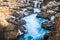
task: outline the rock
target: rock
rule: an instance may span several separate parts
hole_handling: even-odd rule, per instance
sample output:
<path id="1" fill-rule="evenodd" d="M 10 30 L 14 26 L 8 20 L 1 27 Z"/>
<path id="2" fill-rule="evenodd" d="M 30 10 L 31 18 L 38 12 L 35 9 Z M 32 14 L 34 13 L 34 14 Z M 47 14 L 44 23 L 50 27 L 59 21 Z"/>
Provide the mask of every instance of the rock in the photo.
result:
<path id="1" fill-rule="evenodd" d="M 60 27 L 59 27 L 60 26 L 60 0 L 49 0 L 47 1 L 47 0 L 45 0 L 41 3 L 41 12 L 42 14 L 38 14 L 38 17 L 49 18 L 50 19 L 50 17 L 52 18 L 53 17 L 54 19 L 53 19 L 53 22 L 51 23 L 50 22 L 45 22 L 41 24 L 45 24 L 43 26 L 43 28 L 48 30 L 54 30 L 52 31 L 52 35 L 51 36 L 49 36 L 50 34 L 48 34 L 49 35 L 44 37 L 46 39 L 43 39 L 43 40 L 60 40 Z M 50 10 L 52 10 L 51 13 Z M 54 24 L 53 22 L 55 22 Z M 53 12 L 53 11 L 55 11 Z M 50 15 L 48 16 L 48 15 Z M 49 17 L 49 16 L 51 16 Z M 56 25 L 54 26 L 54 25 Z M 48 26 L 50 26 L 48 27 Z M 55 12 L 55 13 L 54 12 Z M 44 14 L 44 15 L 43 15 Z M 39 15 L 40 15 L 40 16 Z M 41 16 L 42 15 L 42 16 Z M 44 16 L 44 17 L 43 16 Z M 54 16 L 54 17 L 53 16 Z M 51 20 L 50 20 L 51 21 Z M 47 25 L 47 26 L 46 25 Z M 47 35 L 47 34 L 46 35 Z"/>
<path id="2" fill-rule="evenodd" d="M 23 35 L 27 32 L 26 28 L 24 26 L 20 26 L 18 27 L 22 34 Z M 20 33 L 20 35 L 21 35 L 21 34 Z"/>
<path id="3" fill-rule="evenodd" d="M 50 33 L 46 33 L 43 38 L 43 40 L 48 40 L 48 38 L 52 36 L 52 32 L 48 32 Z"/>
<path id="4" fill-rule="evenodd" d="M 26 23 L 25 20 L 23 20 L 16 18 L 11 18 L 7 20 L 9 21 L 7 22 L 9 22 L 15 25 L 22 25 Z"/>
<path id="5" fill-rule="evenodd" d="M 23 8 L 21 12 L 20 10 L 20 14 L 23 14 L 23 16 L 27 16 L 31 14 L 32 12 L 33 14 L 33 8 L 31 7 L 25 7 L 27 8 Z"/>
<path id="6" fill-rule="evenodd" d="M 58 13 L 56 12 L 59 12 L 58 2 L 49 0 L 47 1 L 48 0 L 44 0 L 41 5 L 41 13 L 36 16 L 39 17 L 43 17 L 41 18 L 49 19 L 50 21 L 52 15 L 53 17 L 54 15 Z M 45 3 L 43 2 L 48 1 Z M 39 15 L 40 15 L 41 16 L 39 16 Z"/>
<path id="7" fill-rule="evenodd" d="M 42 23 L 42 28 L 46 29 L 47 30 L 51 30 L 51 31 L 55 30 L 55 22 L 50 21 L 46 21 Z"/>
<path id="8" fill-rule="evenodd" d="M 17 32 L 18 27 L 14 26 L 16 25 L 11 24 L 7 27 L 0 28 L 0 36 L 1 34 L 0 39 L 3 40 L 9 40 L 12 39 L 10 40 L 16 39 L 18 35 L 18 30 Z"/>
<path id="9" fill-rule="evenodd" d="M 22 25 L 26 24 L 26 21 L 25 20 L 21 20 L 19 21 L 20 25 Z"/>
<path id="10" fill-rule="evenodd" d="M 27 10 L 32 11 L 33 11 L 33 7 L 27 7 Z"/>
<path id="11" fill-rule="evenodd" d="M 56 33 L 55 31 L 49 31 L 51 32 L 46 33 L 43 38 L 43 40 L 54 40 L 53 36 L 54 37 Z"/>
<path id="12" fill-rule="evenodd" d="M 15 25 L 20 23 L 16 21 L 20 20 L 19 19 L 18 17 L 20 17 L 21 20 L 21 17 L 24 15 L 15 13 L 14 16 L 12 16 L 13 12 L 17 12 L 21 10 L 19 7 L 19 4 L 20 6 L 23 2 L 23 0 L 0 0 L 0 40 L 16 40 L 16 39 L 18 35 L 18 26 L 20 25 Z M 8 20 L 9 18 L 10 22 Z M 14 2 L 13 3 L 13 1 L 14 1 Z M 17 15 L 18 15 L 18 16 L 17 17 Z M 16 19 L 15 20 L 15 18 L 16 18 Z M 11 19 L 11 20 L 10 21 L 10 19 Z M 14 20 L 14 21 L 13 22 L 13 20 Z M 13 25 L 13 23 L 14 23 L 14 24 Z M 22 23 L 21 22 L 21 24 L 22 24 Z"/>
<path id="13" fill-rule="evenodd" d="M 20 19 L 24 17 L 25 15 L 24 14 L 20 12 L 18 13 L 15 12 L 11 15 L 15 17 L 15 18 L 19 18 Z"/>
<path id="14" fill-rule="evenodd" d="M 38 13 L 36 17 L 40 18 L 44 18 L 50 20 L 50 16 L 46 16 L 49 15 L 44 13 L 45 14 L 42 13 Z"/>
<path id="15" fill-rule="evenodd" d="M 57 13 L 55 16 L 55 20 L 54 20 L 56 25 L 56 29 L 55 30 L 56 34 L 52 37 L 54 40 L 60 40 L 60 26 L 59 28 L 60 24 L 60 13 Z M 54 34 L 54 33 L 53 32 L 53 34 Z"/>
<path id="16" fill-rule="evenodd" d="M 50 17 L 56 14 L 56 12 L 55 11 L 49 10 L 48 11 L 44 10 L 45 11 L 41 11 L 41 13 L 37 14 L 37 17 L 40 18 L 44 18 L 50 20 L 52 18 Z"/>

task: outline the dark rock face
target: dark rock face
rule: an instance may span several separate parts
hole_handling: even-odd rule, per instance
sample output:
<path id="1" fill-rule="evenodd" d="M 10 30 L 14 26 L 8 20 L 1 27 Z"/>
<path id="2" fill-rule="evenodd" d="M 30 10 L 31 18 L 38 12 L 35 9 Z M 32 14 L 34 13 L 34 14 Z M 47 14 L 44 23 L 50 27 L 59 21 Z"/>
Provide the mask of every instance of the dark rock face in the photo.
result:
<path id="1" fill-rule="evenodd" d="M 26 23 L 25 20 L 21 20 L 16 18 L 12 18 L 7 21 L 15 25 L 22 25 Z"/>
<path id="2" fill-rule="evenodd" d="M 52 31 L 50 32 L 45 34 L 43 40 L 54 40 L 53 37 L 56 33 L 57 32 Z"/>
<path id="3" fill-rule="evenodd" d="M 21 13 L 17 13 L 15 12 L 11 15 L 17 18 L 21 18 L 20 19 L 25 16 L 25 15 Z"/>
<path id="4" fill-rule="evenodd" d="M 58 5 L 59 3 L 53 0 L 47 0 L 49 1 L 45 0 L 41 3 L 41 13 L 38 14 L 37 17 L 41 17 L 46 19 L 50 19 L 51 17 L 52 16 L 58 13 L 56 12 L 59 12 L 59 8 Z M 46 1 L 46 2 L 45 3 L 45 1 Z"/>
<path id="5" fill-rule="evenodd" d="M 56 28 L 55 32 L 56 32 L 55 36 L 51 37 L 55 39 L 53 40 L 60 40 L 60 13 L 57 13 L 55 16 L 55 20 Z"/>
<path id="6" fill-rule="evenodd" d="M 50 16 L 46 16 L 48 15 L 44 13 L 45 14 L 42 13 L 41 13 L 37 14 L 38 19 L 39 18 L 43 18 L 48 19 L 50 20 Z"/>
<path id="7" fill-rule="evenodd" d="M 43 28 L 47 30 L 55 30 L 55 22 L 49 21 L 44 22 L 42 24 L 42 28 Z"/>
<path id="8" fill-rule="evenodd" d="M 51 36 L 49 33 L 45 35 L 43 40 L 60 40 L 60 26 L 59 28 L 60 24 L 60 0 L 47 0 L 49 1 L 45 0 L 41 3 L 41 13 L 40 13 L 36 16 L 40 18 L 41 17 L 47 19 L 51 19 L 51 16 L 55 16 L 54 21 L 51 21 L 51 20 L 47 22 L 43 22 L 42 24 L 42 28 L 43 28 L 47 30 L 53 30 L 51 34 Z"/>
<path id="9" fill-rule="evenodd" d="M 18 36 L 20 36 L 24 35 L 27 31 L 25 27 L 23 26 L 19 26 L 18 29 L 24 34 L 20 35 Z"/>
<path id="10" fill-rule="evenodd" d="M 48 40 L 49 36 L 52 36 L 52 32 L 48 32 L 50 33 L 46 33 L 44 36 L 43 40 Z"/>
<path id="11" fill-rule="evenodd" d="M 1 34 L 0 39 L 3 40 L 15 40 L 16 39 L 18 35 L 18 30 L 17 32 L 18 27 L 14 26 L 16 25 L 10 24 L 10 26 L 6 27 L 0 28 L 0 36 Z"/>
<path id="12" fill-rule="evenodd" d="M 20 25 L 22 25 L 26 23 L 26 21 L 25 20 L 21 20 L 20 23 Z"/>
<path id="13" fill-rule="evenodd" d="M 56 14 L 54 11 L 50 10 L 46 11 L 48 12 L 42 12 L 38 14 L 37 15 L 38 18 L 44 18 L 50 20 L 52 18 L 50 17 Z"/>
<path id="14" fill-rule="evenodd" d="M 20 7 L 21 8 L 25 8 L 26 7 L 33 6 L 29 3 L 27 4 L 23 3 L 25 4 L 21 4 Z"/>
<path id="15" fill-rule="evenodd" d="M 32 11 L 33 11 L 33 7 L 27 7 L 27 10 Z"/>

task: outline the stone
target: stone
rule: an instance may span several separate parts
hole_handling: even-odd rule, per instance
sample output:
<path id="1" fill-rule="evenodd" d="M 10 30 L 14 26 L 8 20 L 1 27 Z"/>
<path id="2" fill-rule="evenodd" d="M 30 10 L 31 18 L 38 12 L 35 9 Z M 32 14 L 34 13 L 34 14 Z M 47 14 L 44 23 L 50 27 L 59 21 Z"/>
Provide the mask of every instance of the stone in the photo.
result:
<path id="1" fill-rule="evenodd" d="M 33 11 L 33 7 L 27 7 L 27 10 L 32 11 Z"/>
<path id="2" fill-rule="evenodd" d="M 24 17 L 25 15 L 24 14 L 19 12 L 20 13 L 15 12 L 11 15 L 15 17 L 15 18 L 19 18 L 20 19 Z"/>
<path id="3" fill-rule="evenodd" d="M 17 32 L 18 27 L 14 26 L 16 25 L 11 24 L 7 27 L 4 27 L 0 28 L 0 36 L 1 34 L 0 39 L 3 40 L 9 40 L 12 39 L 10 40 L 16 39 L 18 35 L 18 30 Z"/>
<path id="4" fill-rule="evenodd" d="M 51 18 L 52 15 L 53 17 L 56 13 L 56 12 L 52 10 L 48 10 L 44 9 L 45 10 L 42 9 L 40 13 L 37 14 L 37 17 L 40 18 L 44 18 L 50 20 Z"/>
<path id="5" fill-rule="evenodd" d="M 43 15 L 44 17 L 43 17 L 41 15 L 37 17 L 41 17 L 44 18 L 45 17 L 45 18 L 49 18 L 50 19 L 50 17 L 52 18 L 52 17 L 55 18 L 53 19 L 52 23 L 49 22 L 44 22 L 42 24 L 44 24 L 44 27 L 43 28 L 45 29 L 46 27 L 48 30 L 51 30 L 54 29 L 52 32 L 52 35 L 51 36 L 49 36 L 50 34 L 48 34 L 49 35 L 44 37 L 45 38 L 44 40 L 60 40 L 60 27 L 59 27 L 60 26 L 60 0 L 48 0 L 48 1 L 47 0 L 43 0 L 43 2 L 41 3 L 41 13 L 43 14 L 43 13 L 46 13 Z M 56 26 L 52 28 L 50 26 L 52 26 L 54 24 Z M 50 12 L 49 10 L 54 10 Z M 48 14 L 49 16 L 46 16 Z M 53 14 L 52 16 L 51 14 Z M 53 12 L 53 11 L 55 11 Z M 52 13 L 50 14 L 50 13 Z M 48 25 L 46 26 L 46 25 Z M 55 13 L 54 13 L 55 12 Z M 39 15 L 39 14 L 38 15 Z M 46 16 L 46 17 L 45 17 Z M 50 16 L 50 17 L 49 16 Z M 54 17 L 53 16 L 54 16 Z M 50 20 L 51 21 L 51 20 Z M 53 23 L 54 22 L 54 23 Z M 52 25 L 51 25 L 52 24 Z M 49 26 L 49 27 L 48 26 Z M 47 34 L 46 35 L 47 35 Z"/>
<path id="6" fill-rule="evenodd" d="M 23 34 L 21 35 L 24 35 L 27 31 L 25 27 L 24 26 L 20 26 L 18 27 L 19 29 Z"/>
<path id="7" fill-rule="evenodd" d="M 48 32 L 50 33 L 46 33 L 43 38 L 43 40 L 48 40 L 48 38 L 52 36 L 52 32 Z"/>
<path id="8" fill-rule="evenodd" d="M 15 24 L 13 24 L 14 22 L 18 24 L 19 22 L 17 22 L 20 19 L 15 17 L 18 17 L 17 15 L 18 15 L 18 14 L 16 15 L 16 14 L 14 16 L 12 16 L 13 13 L 16 12 L 20 11 L 21 9 L 19 8 L 19 5 L 21 5 L 23 3 L 23 0 L 0 0 L 0 34 L 1 36 L 0 36 L 0 40 L 16 40 L 17 37 L 18 36 L 18 25 Z M 19 14 L 20 15 L 19 17 L 20 17 L 20 18 L 23 17 L 21 16 L 22 14 Z M 10 22 L 8 21 L 9 18 Z M 17 21 L 16 19 L 18 19 Z M 13 2 L 13 1 L 15 1 Z M 21 16 L 21 17 L 20 17 Z M 16 18 L 16 19 L 15 18 Z M 11 20 L 10 20 L 11 19 Z M 14 21 L 13 20 L 14 20 Z M 22 23 L 21 23 L 22 24 Z"/>
<path id="9" fill-rule="evenodd" d="M 22 25 L 26 23 L 25 20 L 23 20 L 16 18 L 11 18 L 7 20 L 9 21 L 7 22 L 9 22 L 15 25 Z"/>
<path id="10" fill-rule="evenodd" d="M 47 30 L 51 30 L 51 31 L 55 30 L 55 22 L 50 21 L 46 21 L 42 23 L 42 28 L 46 29 Z"/>
<path id="11" fill-rule="evenodd" d="M 20 25 L 22 25 L 26 24 L 26 21 L 25 20 L 21 20 L 19 21 Z"/>
<path id="12" fill-rule="evenodd" d="M 50 20 L 51 15 L 50 17 L 49 14 L 45 14 L 44 12 L 42 13 L 38 13 L 36 17 L 38 18 L 42 18 Z"/>

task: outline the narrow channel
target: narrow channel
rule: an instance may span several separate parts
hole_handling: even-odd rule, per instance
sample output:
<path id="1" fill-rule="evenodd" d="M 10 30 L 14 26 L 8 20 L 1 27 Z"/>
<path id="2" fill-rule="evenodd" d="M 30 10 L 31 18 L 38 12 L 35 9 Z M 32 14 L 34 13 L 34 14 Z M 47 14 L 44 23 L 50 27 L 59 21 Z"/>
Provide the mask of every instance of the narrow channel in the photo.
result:
<path id="1" fill-rule="evenodd" d="M 18 40 L 43 40 L 44 35 L 49 32 L 49 31 L 42 28 L 41 27 L 42 22 L 47 21 L 48 21 L 48 20 L 41 18 L 37 18 L 36 16 L 38 15 L 36 14 L 40 12 L 40 9 L 35 6 L 37 6 L 36 2 L 37 3 L 39 2 L 36 0 L 34 11 L 35 12 L 30 15 L 23 18 L 22 19 L 26 21 L 26 24 L 22 26 L 24 26 L 27 30 L 27 33 L 23 36 L 19 37 Z"/>

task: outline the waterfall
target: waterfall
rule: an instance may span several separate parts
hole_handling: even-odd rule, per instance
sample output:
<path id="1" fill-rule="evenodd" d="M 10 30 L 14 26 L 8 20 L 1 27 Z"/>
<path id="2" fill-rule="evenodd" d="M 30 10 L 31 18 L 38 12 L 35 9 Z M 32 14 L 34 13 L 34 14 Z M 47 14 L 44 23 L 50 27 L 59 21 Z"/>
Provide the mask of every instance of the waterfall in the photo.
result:
<path id="1" fill-rule="evenodd" d="M 54 21 L 55 16 L 51 16 L 51 21 Z"/>
<path id="2" fill-rule="evenodd" d="M 36 1 L 38 0 L 34 1 L 34 7 L 37 8 L 38 1 Z"/>
<path id="3" fill-rule="evenodd" d="M 34 7 L 37 8 L 38 8 L 38 3 L 39 5 L 40 0 L 35 0 L 34 3 Z"/>
<path id="4" fill-rule="evenodd" d="M 20 32 L 22 31 L 18 29 L 18 34 L 21 35 L 24 33 Z"/>

